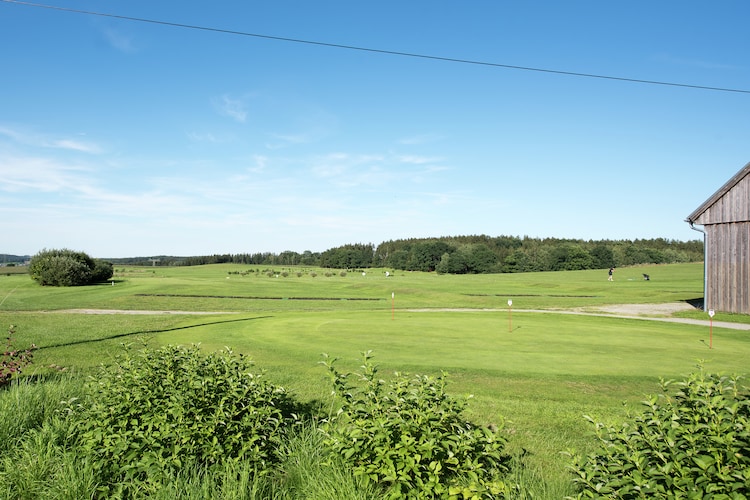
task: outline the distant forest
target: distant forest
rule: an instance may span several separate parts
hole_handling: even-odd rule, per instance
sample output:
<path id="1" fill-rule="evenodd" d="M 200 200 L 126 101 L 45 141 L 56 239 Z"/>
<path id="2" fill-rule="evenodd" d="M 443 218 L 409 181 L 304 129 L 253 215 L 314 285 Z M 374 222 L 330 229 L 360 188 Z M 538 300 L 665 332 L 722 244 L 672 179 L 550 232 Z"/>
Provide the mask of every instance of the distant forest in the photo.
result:
<path id="1" fill-rule="evenodd" d="M 0 254 L 0 265 L 19 265 L 28 262 L 32 256 L 25 255 L 27 256 L 21 256 L 6 254 Z"/>
<path id="2" fill-rule="evenodd" d="M 381 268 L 456 274 L 499 273 L 597 269 L 635 265 L 698 262 L 703 260 L 703 242 L 699 240 L 685 242 L 660 238 L 629 240 L 586 240 L 477 235 L 394 240 L 381 243 L 376 247 L 372 244 L 349 244 L 319 252 L 306 251 L 302 253 L 287 251 L 281 253 L 223 254 L 189 257 L 160 256 L 148 258 L 111 259 L 112 263 L 164 266 L 189 266 L 220 263 L 279 266 L 293 266 L 298 265 L 340 269 L 364 269 L 374 267 Z"/>

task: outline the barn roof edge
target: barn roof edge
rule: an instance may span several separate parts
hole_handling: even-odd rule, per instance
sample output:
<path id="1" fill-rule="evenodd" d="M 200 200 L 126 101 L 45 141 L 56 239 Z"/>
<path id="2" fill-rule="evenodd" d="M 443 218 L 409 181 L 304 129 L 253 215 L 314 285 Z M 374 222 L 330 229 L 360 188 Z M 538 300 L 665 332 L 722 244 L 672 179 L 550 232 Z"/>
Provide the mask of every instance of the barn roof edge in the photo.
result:
<path id="1" fill-rule="evenodd" d="M 693 212 L 685 219 L 685 222 L 692 223 L 696 221 L 706 210 L 750 173 L 750 162 L 749 162 L 741 169 Z"/>

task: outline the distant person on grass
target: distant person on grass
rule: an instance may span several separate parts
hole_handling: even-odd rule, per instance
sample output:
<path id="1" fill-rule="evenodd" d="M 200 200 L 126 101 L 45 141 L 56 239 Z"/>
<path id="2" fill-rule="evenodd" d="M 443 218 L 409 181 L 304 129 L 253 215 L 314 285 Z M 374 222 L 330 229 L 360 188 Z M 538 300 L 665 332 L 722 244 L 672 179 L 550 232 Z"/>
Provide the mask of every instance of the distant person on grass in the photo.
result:
<path id="1" fill-rule="evenodd" d="M 608 272 L 608 281 L 613 281 L 613 274 L 614 268 L 612 267 L 611 266 Z"/>

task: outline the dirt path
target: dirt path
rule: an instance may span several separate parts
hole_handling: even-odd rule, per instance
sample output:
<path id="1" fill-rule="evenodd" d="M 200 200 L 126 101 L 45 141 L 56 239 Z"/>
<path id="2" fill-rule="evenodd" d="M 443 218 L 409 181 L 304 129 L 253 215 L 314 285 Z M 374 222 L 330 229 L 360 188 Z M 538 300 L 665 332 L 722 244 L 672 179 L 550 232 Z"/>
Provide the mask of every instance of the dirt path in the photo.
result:
<path id="1" fill-rule="evenodd" d="M 48 313 L 82 314 L 101 315 L 112 315 L 116 314 L 133 315 L 166 315 L 170 314 L 177 315 L 206 315 L 229 314 L 236 314 L 236 311 L 227 311 L 221 312 L 217 311 L 213 312 L 199 311 L 162 310 L 123 310 L 101 309 L 68 309 L 62 310 L 41 311 Z"/>
<path id="2" fill-rule="evenodd" d="M 513 309 L 513 312 L 524 313 L 583 315 L 629 319 L 635 319 L 707 326 L 711 325 L 709 319 L 704 320 L 696 319 L 671 317 L 675 312 L 694 310 L 693 306 L 684 302 L 674 302 L 676 303 L 652 304 L 626 304 L 583 307 L 566 310 L 552 309 L 548 310 L 534 309 Z M 713 321 L 713 327 L 750 331 L 750 324 Z M 462 312 L 479 311 L 496 312 L 503 311 L 507 309 L 412 309 L 411 312 L 424 312 L 447 311 Z"/>
<path id="3" fill-rule="evenodd" d="M 711 321 L 707 320 L 672 317 L 674 313 L 682 311 L 693 310 L 693 306 L 683 302 L 660 304 L 627 304 L 583 307 L 567 310 L 516 309 L 512 311 L 519 313 L 583 315 L 668 322 L 696 325 L 709 326 Z M 205 315 L 236 314 L 241 312 L 235 311 L 191 311 L 169 310 L 120 310 L 98 309 L 66 309 L 68 310 L 46 311 L 52 313 L 87 314 L 122 314 L 145 315 Z M 408 309 L 409 312 L 502 312 L 506 309 L 477 309 L 455 308 L 423 308 L 421 309 Z M 750 324 L 713 321 L 713 327 L 750 331 Z"/>

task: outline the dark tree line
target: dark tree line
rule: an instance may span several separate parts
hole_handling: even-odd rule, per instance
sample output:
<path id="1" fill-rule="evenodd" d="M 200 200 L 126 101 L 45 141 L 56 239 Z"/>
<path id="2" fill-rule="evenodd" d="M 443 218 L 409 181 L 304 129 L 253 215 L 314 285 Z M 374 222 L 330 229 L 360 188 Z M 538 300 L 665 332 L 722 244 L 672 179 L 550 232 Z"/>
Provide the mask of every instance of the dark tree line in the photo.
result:
<path id="1" fill-rule="evenodd" d="M 376 249 L 374 260 L 377 266 L 408 270 L 422 270 L 456 274 L 477 273 L 497 273 L 597 269 L 642 264 L 657 264 L 701 261 L 703 257 L 703 242 L 698 240 L 685 242 L 660 238 L 645 240 L 584 240 L 503 236 L 495 237 L 480 235 L 425 239 L 396 240 L 383 243 Z"/>
<path id="2" fill-rule="evenodd" d="M 6 254 L 0 254 L 0 265 L 9 265 L 14 264 L 16 265 L 25 263 L 29 261 L 31 257 L 27 255 L 25 256 L 21 256 Z"/>
<path id="3" fill-rule="evenodd" d="M 268 252 L 247 254 L 216 254 L 208 256 L 187 257 L 180 260 L 177 264 L 186 266 L 221 263 L 227 263 L 257 265 L 318 265 L 320 254 L 307 251 L 301 253 L 290 251 L 285 251 L 278 254 Z"/>
<path id="4" fill-rule="evenodd" d="M 356 269 L 373 267 L 374 246 L 371 244 L 348 244 L 343 246 L 330 249 L 323 252 L 320 256 L 319 265 L 323 267 L 341 269 Z"/>
<path id="5" fill-rule="evenodd" d="M 348 268 L 384 267 L 391 269 L 459 274 L 496 273 L 597 269 L 643 264 L 655 264 L 689 262 L 697 262 L 703 260 L 703 243 L 698 240 L 685 242 L 660 238 L 631 240 L 582 240 L 566 239 L 476 235 L 419 239 L 393 240 L 381 243 L 375 250 L 371 244 L 346 245 L 324 251 L 318 264 L 323 267 Z"/>
<path id="6" fill-rule="evenodd" d="M 232 254 L 216 254 L 201 256 L 181 257 L 171 256 L 116 258 L 108 259 L 115 264 L 154 266 L 190 266 L 226 263 L 254 265 L 301 265 L 318 266 L 321 254 L 308 251 L 301 253 L 290 251 L 285 251 L 279 254 L 268 252 Z"/>
<path id="7" fill-rule="evenodd" d="M 196 265 L 222 263 L 257 265 L 303 265 L 339 269 L 360 269 L 374 267 L 404 270 L 459 274 L 496 273 L 598 269 L 633 265 L 696 262 L 703 261 L 703 241 L 695 240 L 685 242 L 661 238 L 628 240 L 592 240 L 472 235 L 431 238 L 391 240 L 378 245 L 358 243 L 331 248 L 321 253 L 306 251 L 302 253 L 287 251 L 280 253 L 224 254 L 190 257 L 159 257 L 158 265 Z M 148 258 L 112 259 L 112 262 L 151 265 L 152 261 Z"/>

